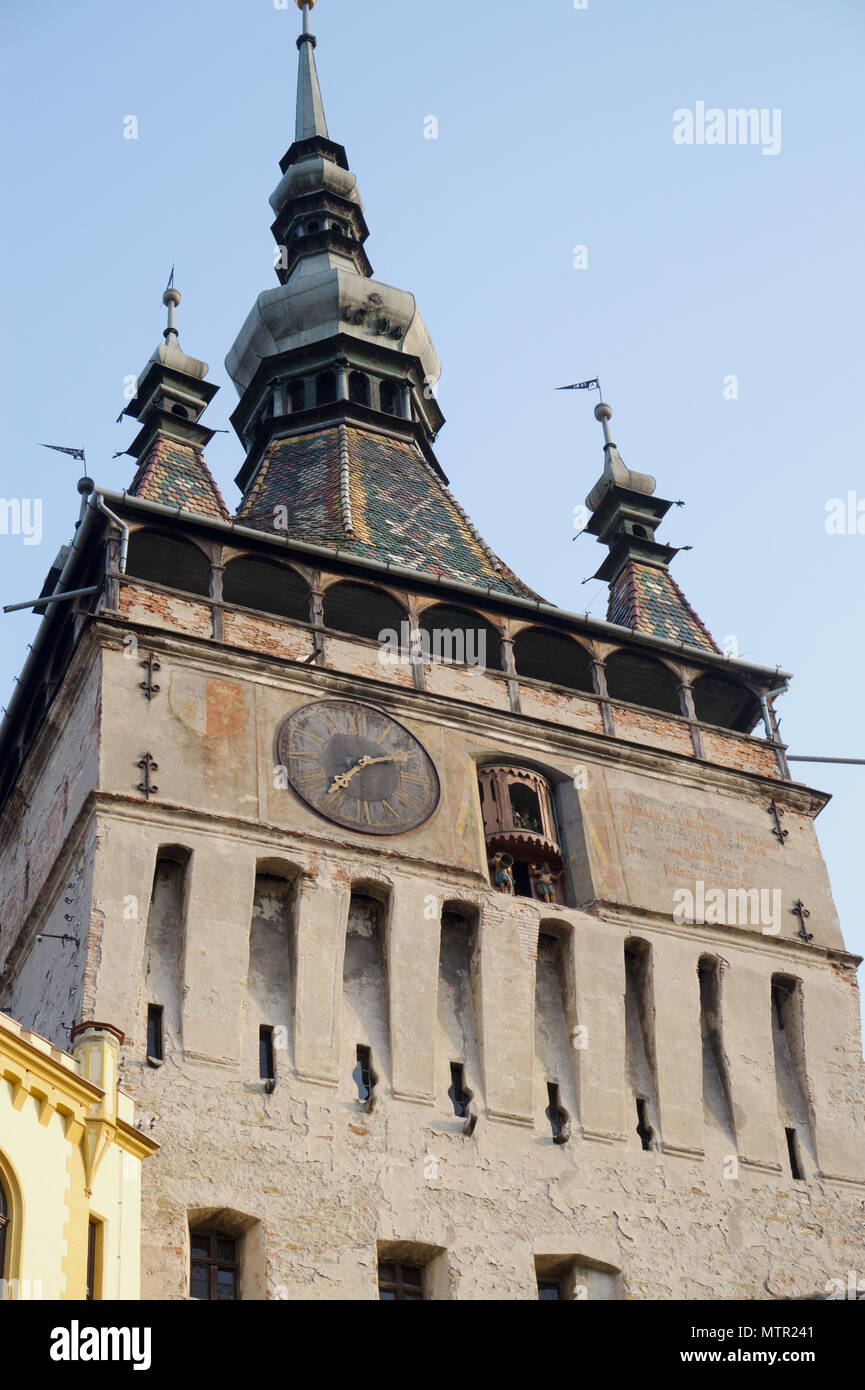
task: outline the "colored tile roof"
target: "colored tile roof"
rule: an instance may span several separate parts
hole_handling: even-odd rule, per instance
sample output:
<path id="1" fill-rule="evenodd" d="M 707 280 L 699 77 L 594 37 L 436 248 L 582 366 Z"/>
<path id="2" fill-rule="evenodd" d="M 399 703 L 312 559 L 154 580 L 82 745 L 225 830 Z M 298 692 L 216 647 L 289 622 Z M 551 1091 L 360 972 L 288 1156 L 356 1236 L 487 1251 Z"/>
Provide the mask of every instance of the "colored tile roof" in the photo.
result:
<path id="1" fill-rule="evenodd" d="M 193 446 L 175 441 L 158 433 L 148 451 L 142 458 L 134 479 L 128 490 L 131 495 L 170 506 L 181 506 L 187 510 L 222 519 L 229 519 L 229 513 L 218 487 L 207 466 L 202 452 Z"/>
<path id="2" fill-rule="evenodd" d="M 609 622 L 650 635 L 684 643 L 714 652 L 720 651 L 711 635 L 667 569 L 629 559 L 611 585 L 607 618 Z"/>
<path id="3" fill-rule="evenodd" d="M 272 440 L 258 472 L 237 516 L 246 523 L 312 543 L 335 545 L 361 556 L 522 597 L 539 598 L 486 545 L 455 498 L 413 444 L 349 426 L 335 425 L 304 435 Z"/>

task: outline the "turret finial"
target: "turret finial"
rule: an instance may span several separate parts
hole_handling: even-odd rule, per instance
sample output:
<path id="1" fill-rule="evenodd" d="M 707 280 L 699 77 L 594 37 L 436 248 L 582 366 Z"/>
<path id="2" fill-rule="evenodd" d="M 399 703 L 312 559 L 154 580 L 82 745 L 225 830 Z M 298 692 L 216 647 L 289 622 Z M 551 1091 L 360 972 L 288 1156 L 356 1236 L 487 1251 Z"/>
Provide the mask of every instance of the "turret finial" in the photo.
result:
<path id="1" fill-rule="evenodd" d="M 604 433 L 605 445 L 610 445 L 613 443 L 609 427 L 609 422 L 613 413 L 612 408 L 602 400 L 598 404 L 593 411 L 596 419 L 601 422 Z"/>
<path id="2" fill-rule="evenodd" d="M 168 284 L 162 298 L 162 302 L 168 310 L 167 328 L 162 332 L 167 344 L 172 336 L 176 345 L 179 337 L 175 322 L 175 309 L 181 301 L 181 294 L 174 286 L 174 266 L 172 266 Z"/>

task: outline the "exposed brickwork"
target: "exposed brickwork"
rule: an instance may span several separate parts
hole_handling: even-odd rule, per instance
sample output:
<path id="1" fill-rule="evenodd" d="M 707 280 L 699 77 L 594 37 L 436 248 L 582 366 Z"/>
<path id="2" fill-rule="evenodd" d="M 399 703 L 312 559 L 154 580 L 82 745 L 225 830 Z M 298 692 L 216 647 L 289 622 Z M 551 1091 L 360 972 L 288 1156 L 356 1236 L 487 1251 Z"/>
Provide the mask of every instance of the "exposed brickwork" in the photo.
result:
<path id="1" fill-rule="evenodd" d="M 688 726 L 663 714 L 637 710 L 616 706 L 614 712 L 615 729 L 618 737 L 647 744 L 690 756 L 693 751 L 690 733 Z"/>

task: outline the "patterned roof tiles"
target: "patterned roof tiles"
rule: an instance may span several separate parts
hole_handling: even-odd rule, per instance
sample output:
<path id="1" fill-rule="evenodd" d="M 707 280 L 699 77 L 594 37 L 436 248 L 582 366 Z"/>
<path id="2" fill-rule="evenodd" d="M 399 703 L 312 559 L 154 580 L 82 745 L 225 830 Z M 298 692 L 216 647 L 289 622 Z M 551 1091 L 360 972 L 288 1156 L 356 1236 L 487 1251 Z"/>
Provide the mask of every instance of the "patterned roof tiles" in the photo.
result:
<path id="1" fill-rule="evenodd" d="M 522 597 L 539 598 L 486 545 L 459 504 L 416 448 L 406 442 L 349 426 L 345 428 L 346 450 L 340 451 L 340 427 L 333 426 L 308 434 L 271 441 L 256 478 L 237 515 L 246 523 L 272 529 L 280 507 L 287 509 L 278 522 L 281 533 L 308 542 L 335 545 L 361 556 Z M 347 530 L 342 486 L 347 453 L 351 530 Z"/>
<path id="2" fill-rule="evenodd" d="M 667 569 L 629 559 L 611 585 L 607 621 L 640 632 L 716 652 L 720 650 L 709 632 Z"/>
<path id="3" fill-rule="evenodd" d="M 149 450 L 142 458 L 134 479 L 128 490 L 130 494 L 169 506 L 178 506 L 205 515 L 227 520 L 230 515 L 218 487 L 207 466 L 202 452 L 193 446 L 180 443 L 158 433 Z"/>

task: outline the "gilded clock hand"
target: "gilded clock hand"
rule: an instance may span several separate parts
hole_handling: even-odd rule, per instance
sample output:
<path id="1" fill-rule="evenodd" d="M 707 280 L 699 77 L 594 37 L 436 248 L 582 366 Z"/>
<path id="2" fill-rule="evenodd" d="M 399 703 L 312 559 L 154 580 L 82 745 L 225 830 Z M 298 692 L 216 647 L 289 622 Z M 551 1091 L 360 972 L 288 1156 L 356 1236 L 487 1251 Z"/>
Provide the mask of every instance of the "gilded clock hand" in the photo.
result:
<path id="1" fill-rule="evenodd" d="M 327 793 L 328 797 L 340 790 L 346 789 L 354 776 L 360 771 L 372 765 L 390 762 L 406 762 L 410 755 L 406 753 L 397 753 L 390 755 L 375 758 L 368 754 L 363 756 L 354 766 L 344 773 L 338 774 L 333 778 Z"/>

